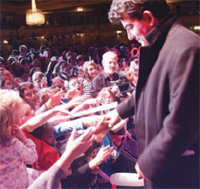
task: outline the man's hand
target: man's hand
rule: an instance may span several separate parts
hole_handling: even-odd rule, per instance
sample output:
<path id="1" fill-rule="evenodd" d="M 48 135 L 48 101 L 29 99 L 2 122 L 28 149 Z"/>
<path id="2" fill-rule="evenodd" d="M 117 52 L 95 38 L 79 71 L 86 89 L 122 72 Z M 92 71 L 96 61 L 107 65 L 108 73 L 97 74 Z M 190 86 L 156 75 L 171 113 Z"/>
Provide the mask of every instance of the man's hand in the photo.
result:
<path id="1" fill-rule="evenodd" d="M 109 123 L 109 127 L 112 128 L 116 123 L 119 119 L 120 117 L 116 109 L 115 109 L 111 111 L 106 114 L 105 117 L 110 119 Z"/>
<path id="2" fill-rule="evenodd" d="M 97 135 L 101 133 L 107 133 L 110 129 L 108 125 L 109 125 L 110 118 L 108 117 L 102 117 L 97 124 L 97 125 L 95 129 L 94 134 Z"/>
<path id="3" fill-rule="evenodd" d="M 144 180 L 148 180 L 141 171 L 139 167 L 138 163 L 136 163 L 135 168 L 135 169 L 137 172 L 139 176 L 139 178 L 143 178 Z"/>
<path id="4" fill-rule="evenodd" d="M 111 111 L 107 114 L 106 115 L 101 117 L 100 120 L 99 120 L 97 125 L 95 125 L 96 127 L 94 134 L 95 132 L 95 134 L 104 133 L 104 130 L 106 134 L 108 131 L 109 130 L 118 122 L 119 122 L 119 115 L 116 109 L 112 111 Z"/>

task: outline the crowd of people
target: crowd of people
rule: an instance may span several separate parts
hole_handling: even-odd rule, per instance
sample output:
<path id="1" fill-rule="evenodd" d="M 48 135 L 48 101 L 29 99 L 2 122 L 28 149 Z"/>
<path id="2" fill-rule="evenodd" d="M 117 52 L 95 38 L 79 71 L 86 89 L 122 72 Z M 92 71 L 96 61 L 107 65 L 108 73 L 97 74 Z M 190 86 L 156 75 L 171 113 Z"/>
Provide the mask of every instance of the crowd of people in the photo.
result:
<path id="1" fill-rule="evenodd" d="M 108 120 L 106 124 L 100 124 L 105 120 L 104 115 L 127 98 L 134 92 L 137 81 L 138 71 L 138 56 L 131 55 L 131 47 L 119 46 L 110 47 L 106 46 L 102 49 L 95 47 L 88 47 L 88 53 L 84 53 L 86 48 L 81 47 L 81 44 L 72 45 L 68 45 L 62 53 L 60 53 L 62 48 L 58 44 L 48 47 L 42 45 L 39 49 L 29 48 L 23 44 L 17 49 L 12 50 L 12 53 L 6 58 L 0 57 L 0 77 L 1 141 L 1 154 L 0 183 L 3 188 L 38 188 L 38 185 L 51 186 L 51 188 L 111 188 L 110 177 L 117 170 L 122 172 L 116 160 L 120 156 L 119 149 L 126 137 L 132 137 L 127 134 L 129 129 L 134 130 L 134 123 L 133 119 L 119 120 L 112 129 L 108 128 Z M 46 181 L 45 178 L 54 175 L 53 181 Z M 41 183 L 39 178 L 43 178 Z M 77 156 L 82 154 L 81 158 Z"/>
<path id="2" fill-rule="evenodd" d="M 82 48 L 81 44 L 69 45 L 63 49 L 57 44 L 49 47 L 42 46 L 38 49 L 29 49 L 24 45 L 12 51 L 8 58 L 0 57 L 0 127 L 1 131 L 0 156 L 0 187 L 5 188 L 28 188 L 32 189 L 57 188 L 111 188 L 110 175 L 117 171 L 123 172 L 122 166 L 124 162 L 117 162 L 121 156 L 131 160 L 129 165 L 135 164 L 135 170 L 140 178 L 144 178 L 144 188 L 199 188 L 199 107 L 198 103 L 199 95 L 199 37 L 185 28 L 178 22 L 165 1 L 143 0 L 113 0 L 108 16 L 111 23 L 121 23 L 126 30 L 129 40 L 136 39 L 141 45 L 138 53 L 134 45 L 130 47 L 124 45 Z M 126 141 L 133 142 L 126 145 Z"/>

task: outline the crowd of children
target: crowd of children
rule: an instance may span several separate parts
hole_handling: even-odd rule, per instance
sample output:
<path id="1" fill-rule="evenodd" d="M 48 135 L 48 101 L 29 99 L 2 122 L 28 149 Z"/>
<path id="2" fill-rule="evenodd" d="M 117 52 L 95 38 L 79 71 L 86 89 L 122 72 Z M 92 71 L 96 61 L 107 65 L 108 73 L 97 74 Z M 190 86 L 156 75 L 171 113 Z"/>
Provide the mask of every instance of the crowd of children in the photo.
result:
<path id="1" fill-rule="evenodd" d="M 137 82 L 138 72 L 138 56 L 131 51 L 131 47 L 110 47 L 104 46 L 104 48 L 96 47 L 83 48 L 80 44 L 74 45 L 70 45 L 64 48 L 56 44 L 49 47 L 41 46 L 40 49 L 28 48 L 24 45 L 20 45 L 19 49 L 14 49 L 8 57 L 0 57 L 0 127 L 1 133 L 0 137 L 1 141 L 0 146 L 0 186 L 3 188 L 57 188 L 111 188 L 109 178 L 112 173 L 116 172 L 117 160 L 121 155 L 118 150 L 126 137 L 130 137 L 128 130 L 134 130 L 134 119 L 119 120 L 111 130 L 108 126 L 109 120 L 105 121 L 104 115 L 129 96 L 134 93 Z M 94 95 L 94 85 L 102 85 L 95 78 L 103 72 L 109 73 L 110 65 L 116 59 L 117 64 L 112 69 L 112 73 L 105 79 L 105 83 L 107 87 L 101 86 L 101 91 Z M 117 78 L 110 77 L 115 73 Z M 128 84 L 128 88 L 120 90 Z M 105 63 L 106 61 L 108 62 L 107 69 Z M 106 83 L 109 79 L 109 87 Z M 126 169 L 120 169 L 121 173 Z M 108 56 L 107 60 L 102 60 Z M 112 60 L 113 54 L 115 59 Z"/>

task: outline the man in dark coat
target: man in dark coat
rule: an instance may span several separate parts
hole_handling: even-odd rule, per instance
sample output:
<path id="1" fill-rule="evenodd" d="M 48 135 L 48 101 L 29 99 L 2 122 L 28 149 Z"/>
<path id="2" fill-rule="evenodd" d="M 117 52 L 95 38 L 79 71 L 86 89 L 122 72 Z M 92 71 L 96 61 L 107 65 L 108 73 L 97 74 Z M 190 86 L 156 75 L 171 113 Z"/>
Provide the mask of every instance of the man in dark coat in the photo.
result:
<path id="1" fill-rule="evenodd" d="M 123 26 L 127 31 L 129 40 L 135 39 L 141 43 L 139 58 L 139 76 L 135 95 L 133 94 L 130 98 L 118 105 L 118 107 L 107 115 L 110 119 L 110 128 L 119 117 L 123 119 L 135 114 L 135 122 L 139 148 L 139 157 L 135 168 L 140 177 L 144 178 L 146 188 L 199 188 L 199 51 L 200 37 L 191 31 L 182 26 L 176 19 L 171 11 L 165 0 L 161 1 L 155 0 L 113 0 L 109 13 L 109 18 L 112 23 L 117 23 L 121 22 Z"/>

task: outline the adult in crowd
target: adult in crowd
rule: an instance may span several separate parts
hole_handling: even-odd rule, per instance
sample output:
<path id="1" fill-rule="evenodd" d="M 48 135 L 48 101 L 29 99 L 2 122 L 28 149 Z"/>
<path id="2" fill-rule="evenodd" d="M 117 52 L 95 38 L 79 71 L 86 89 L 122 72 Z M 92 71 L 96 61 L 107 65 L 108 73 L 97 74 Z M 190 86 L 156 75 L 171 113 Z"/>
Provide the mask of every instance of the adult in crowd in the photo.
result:
<path id="1" fill-rule="evenodd" d="M 141 43 L 139 58 L 139 77 L 136 90 L 136 95 L 132 95 L 129 99 L 120 104 L 107 116 L 111 118 L 110 127 L 119 116 L 123 119 L 135 114 L 135 122 L 140 152 L 136 169 L 140 177 L 143 177 L 145 181 L 145 188 L 199 188 L 199 106 L 198 102 L 199 98 L 199 47 L 200 40 L 199 36 L 183 27 L 176 19 L 174 15 L 165 1 L 149 0 L 113 0 L 109 13 L 109 18 L 112 23 L 117 23 L 121 22 L 123 26 L 127 31 L 129 40 L 135 39 Z"/>
<path id="2" fill-rule="evenodd" d="M 104 71 L 98 74 L 92 81 L 92 88 L 93 96 L 96 97 L 101 90 L 102 89 L 105 87 L 110 87 L 112 92 L 116 95 L 118 91 L 117 83 L 126 82 L 128 81 L 126 77 L 124 76 L 122 76 L 115 72 L 117 71 L 116 69 L 118 66 L 118 58 L 116 53 L 109 51 L 105 53 L 104 53 L 102 62 L 104 69 Z"/>

